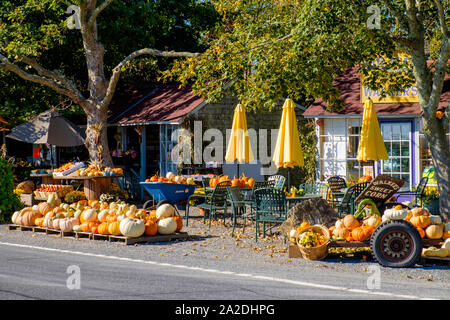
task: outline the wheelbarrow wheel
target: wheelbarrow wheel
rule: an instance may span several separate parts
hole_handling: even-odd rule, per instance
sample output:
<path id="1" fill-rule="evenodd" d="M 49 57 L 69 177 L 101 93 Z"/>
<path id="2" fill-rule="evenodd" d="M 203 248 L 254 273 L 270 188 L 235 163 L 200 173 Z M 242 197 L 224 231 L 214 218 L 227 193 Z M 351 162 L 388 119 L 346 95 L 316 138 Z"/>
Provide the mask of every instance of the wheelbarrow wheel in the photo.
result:
<path id="1" fill-rule="evenodd" d="M 397 268 L 414 266 L 420 259 L 423 246 L 421 237 L 417 229 L 409 222 L 402 220 L 393 220 L 391 221 L 386 221 L 379 225 L 371 236 L 370 245 L 373 257 L 381 266 Z"/>
<path id="2" fill-rule="evenodd" d="M 143 208 L 144 210 L 151 209 L 156 209 L 160 206 L 164 204 L 169 204 L 173 205 L 171 201 L 167 200 L 163 200 L 157 203 L 156 206 L 151 205 L 155 202 L 153 200 L 149 200 L 144 203 Z"/>

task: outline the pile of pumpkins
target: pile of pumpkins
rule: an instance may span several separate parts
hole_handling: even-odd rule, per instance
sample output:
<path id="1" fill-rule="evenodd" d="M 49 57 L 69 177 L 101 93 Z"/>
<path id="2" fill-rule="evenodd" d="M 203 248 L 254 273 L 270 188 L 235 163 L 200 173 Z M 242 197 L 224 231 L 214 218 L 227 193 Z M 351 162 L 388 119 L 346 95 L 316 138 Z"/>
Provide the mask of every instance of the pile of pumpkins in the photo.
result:
<path id="1" fill-rule="evenodd" d="M 165 177 L 154 175 L 151 177 L 145 180 L 145 182 L 156 182 L 171 183 L 182 184 L 195 185 L 195 182 L 193 178 L 187 178 L 182 176 L 176 175 L 172 172 L 168 172 Z"/>
<path id="2" fill-rule="evenodd" d="M 363 241 L 368 240 L 377 226 L 385 221 L 392 220 L 405 220 L 410 222 L 419 231 L 421 238 L 434 239 L 441 239 L 445 240 L 450 238 L 450 222 L 444 223 L 439 215 L 430 215 L 427 209 L 416 207 L 410 210 L 405 208 L 400 204 L 384 211 L 382 217 L 378 214 L 372 214 L 366 217 L 361 221 L 357 220 L 354 215 L 347 215 L 343 218 L 336 221 L 335 225 L 329 228 L 330 234 L 334 240 Z"/>
<path id="3" fill-rule="evenodd" d="M 134 205 L 130 205 L 121 201 L 108 203 L 95 200 L 82 200 L 72 204 L 60 203 L 56 203 L 53 198 L 52 201 L 42 202 L 32 207 L 27 207 L 14 213 L 12 217 L 12 222 L 17 225 L 30 226 L 37 226 L 50 229 L 60 230 L 64 232 L 74 231 L 89 232 L 97 234 L 123 236 L 132 238 L 139 237 L 144 235 L 151 236 L 158 234 L 166 235 L 181 231 L 183 226 L 182 219 L 176 212 L 175 208 L 169 204 L 162 204 L 155 210 L 148 212 L 143 209 L 139 209 Z"/>
<path id="4" fill-rule="evenodd" d="M 231 182 L 231 186 L 233 187 L 246 188 L 253 188 L 253 187 L 255 183 L 255 179 L 247 177 L 244 173 L 240 178 L 235 177 L 232 179 L 225 175 L 214 177 L 209 180 L 209 187 L 214 188 L 219 184 L 219 183 L 228 181 Z"/>

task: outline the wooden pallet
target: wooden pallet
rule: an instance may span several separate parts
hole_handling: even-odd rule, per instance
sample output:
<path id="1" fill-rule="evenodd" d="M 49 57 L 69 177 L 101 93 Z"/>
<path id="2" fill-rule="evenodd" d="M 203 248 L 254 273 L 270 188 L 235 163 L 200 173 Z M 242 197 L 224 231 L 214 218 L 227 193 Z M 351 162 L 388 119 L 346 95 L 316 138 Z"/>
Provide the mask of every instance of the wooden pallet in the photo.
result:
<path id="1" fill-rule="evenodd" d="M 126 245 L 131 245 L 139 243 L 147 243 L 166 242 L 174 240 L 178 240 L 187 239 L 189 238 L 189 235 L 185 232 L 179 232 L 174 234 L 166 235 L 144 236 L 136 238 L 131 238 L 123 236 L 109 236 L 109 241 L 112 242 L 120 242 Z"/>

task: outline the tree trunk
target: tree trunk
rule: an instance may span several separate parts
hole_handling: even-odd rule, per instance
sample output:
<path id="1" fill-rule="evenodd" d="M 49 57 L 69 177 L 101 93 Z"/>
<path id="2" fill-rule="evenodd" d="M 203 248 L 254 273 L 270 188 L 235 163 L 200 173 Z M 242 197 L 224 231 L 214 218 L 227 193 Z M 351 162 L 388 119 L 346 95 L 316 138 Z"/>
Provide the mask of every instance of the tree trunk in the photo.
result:
<path id="1" fill-rule="evenodd" d="M 450 219 L 450 191 L 449 187 L 450 175 L 450 167 L 449 163 L 450 155 L 450 150 L 446 134 L 446 129 L 439 123 L 441 120 L 434 118 L 427 120 L 425 116 L 423 119 L 424 133 L 425 138 L 430 148 L 432 156 L 433 164 L 438 185 L 439 195 L 440 215 L 446 220 Z"/>
<path id="2" fill-rule="evenodd" d="M 107 137 L 107 117 L 106 112 L 100 111 L 100 107 L 94 106 L 92 111 L 87 114 L 87 119 L 86 138 L 85 145 L 88 150 L 91 161 L 93 160 L 101 162 L 104 166 L 111 167 L 113 166 L 112 158 L 109 152 Z"/>

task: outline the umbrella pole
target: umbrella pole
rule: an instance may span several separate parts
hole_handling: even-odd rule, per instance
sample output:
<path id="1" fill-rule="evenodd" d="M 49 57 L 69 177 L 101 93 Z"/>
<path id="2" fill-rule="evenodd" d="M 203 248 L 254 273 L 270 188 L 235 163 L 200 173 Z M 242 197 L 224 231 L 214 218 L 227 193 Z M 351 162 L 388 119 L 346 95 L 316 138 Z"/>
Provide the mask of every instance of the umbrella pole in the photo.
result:
<path id="1" fill-rule="evenodd" d="M 291 169 L 289 166 L 288 171 L 288 192 L 290 192 L 291 184 Z"/>

